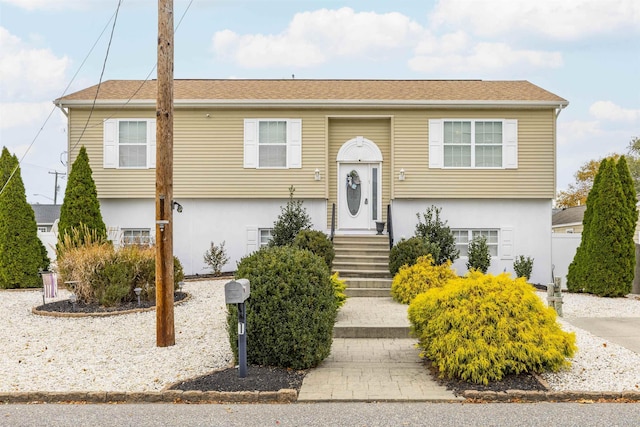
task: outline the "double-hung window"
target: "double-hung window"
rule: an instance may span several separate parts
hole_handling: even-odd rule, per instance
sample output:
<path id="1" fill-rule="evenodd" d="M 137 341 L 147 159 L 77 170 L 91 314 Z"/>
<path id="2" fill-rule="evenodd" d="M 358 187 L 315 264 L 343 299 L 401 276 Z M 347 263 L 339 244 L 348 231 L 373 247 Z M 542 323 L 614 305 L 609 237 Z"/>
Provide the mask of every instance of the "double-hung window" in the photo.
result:
<path id="1" fill-rule="evenodd" d="M 104 168 L 113 168 L 146 169 L 155 167 L 156 135 L 156 122 L 152 119 L 109 119 L 104 121 Z"/>
<path id="2" fill-rule="evenodd" d="M 429 168 L 517 168 L 517 120 L 490 119 L 438 119 L 429 121 Z"/>
<path id="3" fill-rule="evenodd" d="M 498 257 L 499 237 L 499 229 L 454 229 L 452 232 L 454 236 L 456 247 L 460 252 L 461 257 L 468 257 L 468 247 L 470 242 L 475 238 L 483 235 L 486 239 L 487 244 L 491 257 Z"/>
<path id="4" fill-rule="evenodd" d="M 282 169 L 291 168 L 301 168 L 301 119 L 244 119 L 244 168 L 278 168 Z"/>

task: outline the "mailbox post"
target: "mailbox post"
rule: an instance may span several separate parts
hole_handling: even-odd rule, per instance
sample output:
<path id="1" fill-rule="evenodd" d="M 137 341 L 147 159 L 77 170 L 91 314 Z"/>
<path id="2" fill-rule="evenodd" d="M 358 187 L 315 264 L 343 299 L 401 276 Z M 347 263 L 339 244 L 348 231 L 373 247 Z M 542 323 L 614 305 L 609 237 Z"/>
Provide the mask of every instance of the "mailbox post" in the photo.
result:
<path id="1" fill-rule="evenodd" d="M 225 284 L 225 304 L 236 304 L 238 311 L 238 351 L 239 373 L 239 378 L 245 378 L 247 369 L 246 352 L 246 311 L 245 302 L 250 295 L 250 283 L 248 279 L 239 279 Z"/>

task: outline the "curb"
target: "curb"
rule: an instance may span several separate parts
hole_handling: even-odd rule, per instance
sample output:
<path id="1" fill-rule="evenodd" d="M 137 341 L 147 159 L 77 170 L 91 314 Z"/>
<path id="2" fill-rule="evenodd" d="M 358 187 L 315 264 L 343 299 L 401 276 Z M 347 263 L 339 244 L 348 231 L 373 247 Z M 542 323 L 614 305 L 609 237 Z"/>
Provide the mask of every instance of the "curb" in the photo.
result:
<path id="1" fill-rule="evenodd" d="M 468 390 L 461 394 L 468 401 L 481 403 L 488 402 L 519 402 L 523 403 L 544 402 L 572 402 L 587 403 L 603 401 L 612 402 L 628 402 L 635 403 L 640 402 L 640 391 L 607 392 L 585 391 L 536 391 L 508 390 L 504 392 Z"/>
<path id="2" fill-rule="evenodd" d="M 195 391 L 170 390 L 158 392 L 0 392 L 0 403 L 6 404 L 27 403 L 86 403 L 90 404 L 107 403 L 175 403 L 193 404 L 198 403 L 294 403 L 297 399 L 297 391 L 293 389 L 282 389 L 276 392 L 261 392 L 255 391 L 251 392 L 245 391 L 241 392 Z"/>

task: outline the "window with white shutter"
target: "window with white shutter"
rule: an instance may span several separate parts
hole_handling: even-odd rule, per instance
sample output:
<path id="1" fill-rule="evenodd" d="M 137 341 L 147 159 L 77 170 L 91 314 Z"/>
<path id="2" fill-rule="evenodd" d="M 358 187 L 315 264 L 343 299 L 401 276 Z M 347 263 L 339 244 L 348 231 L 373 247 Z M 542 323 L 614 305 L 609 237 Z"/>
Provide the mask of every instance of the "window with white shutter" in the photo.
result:
<path id="1" fill-rule="evenodd" d="M 156 121 L 153 119 L 108 119 L 104 121 L 103 132 L 103 168 L 117 168 L 140 169 L 155 168 L 156 146 Z"/>
<path id="2" fill-rule="evenodd" d="M 302 168 L 302 162 L 301 119 L 244 119 L 244 168 Z"/>

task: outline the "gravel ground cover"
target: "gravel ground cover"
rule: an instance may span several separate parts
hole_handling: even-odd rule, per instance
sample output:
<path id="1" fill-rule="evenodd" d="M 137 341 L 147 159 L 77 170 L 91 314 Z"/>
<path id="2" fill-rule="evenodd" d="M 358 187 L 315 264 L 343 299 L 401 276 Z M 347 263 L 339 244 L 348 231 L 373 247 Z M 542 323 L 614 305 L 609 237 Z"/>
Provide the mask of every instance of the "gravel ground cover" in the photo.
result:
<path id="1" fill-rule="evenodd" d="M 229 369 L 232 359 L 227 337 L 223 287 L 227 279 L 186 282 L 184 289 L 193 297 L 175 308 L 176 346 L 159 348 L 155 344 L 155 311 L 100 318 L 59 318 L 33 315 L 30 309 L 43 303 L 41 291 L 0 291 L 0 341 L 3 347 L 0 362 L 0 391 L 159 391 L 177 382 L 205 377 L 209 383 L 237 380 L 237 371 Z M 561 372 L 541 375 L 553 391 L 640 391 L 640 355 L 573 326 L 559 318 L 563 329 L 576 332 L 579 350 L 572 361 L 572 368 Z M 640 317 L 640 300 L 629 298 L 606 299 L 582 294 L 564 294 L 564 317 Z M 266 368 L 249 367 L 249 376 L 259 383 L 281 381 L 292 372 L 279 372 Z M 57 300 L 66 300 L 69 294 L 62 289 Z M 541 298 L 546 301 L 546 293 L 538 292 Z M 209 375 L 213 371 L 221 371 L 215 375 Z"/>

